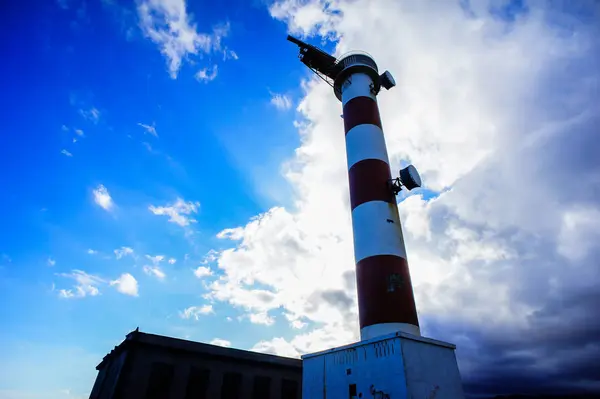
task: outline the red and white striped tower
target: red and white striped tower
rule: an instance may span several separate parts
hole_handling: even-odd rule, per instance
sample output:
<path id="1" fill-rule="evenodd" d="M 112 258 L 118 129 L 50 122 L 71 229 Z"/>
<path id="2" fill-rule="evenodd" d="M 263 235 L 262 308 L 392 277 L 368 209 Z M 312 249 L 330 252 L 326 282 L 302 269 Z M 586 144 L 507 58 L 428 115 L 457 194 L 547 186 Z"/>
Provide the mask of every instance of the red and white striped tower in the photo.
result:
<path id="1" fill-rule="evenodd" d="M 420 336 L 419 325 L 395 193 L 390 186 L 391 176 L 387 151 L 376 97 L 382 84 L 389 89 L 395 84 L 388 72 L 380 76 L 375 61 L 365 53 L 354 53 L 342 57 L 337 64 L 339 69 L 334 82 L 334 91 L 342 103 L 347 155 L 355 257 L 361 339 L 363 340 L 399 331 Z"/>
<path id="2" fill-rule="evenodd" d="M 376 97 L 382 87 L 388 90 L 396 85 L 389 71 L 379 75 L 377 66 L 372 57 L 364 53 L 347 54 L 338 59 L 318 48 L 288 35 L 289 41 L 299 46 L 301 62 L 334 88 L 334 93 L 342 103 L 345 133 L 355 254 L 361 341 L 348 345 L 303 356 L 303 398 L 344 397 L 349 394 L 351 398 L 368 396 L 400 398 L 429 397 L 433 394 L 446 398 L 464 398 L 461 381 L 453 344 L 420 337 L 420 331 L 400 220 L 395 195 L 403 188 L 410 190 L 421 185 L 420 177 L 412 164 L 399 171 L 400 177 L 392 179 L 384 136 Z"/>

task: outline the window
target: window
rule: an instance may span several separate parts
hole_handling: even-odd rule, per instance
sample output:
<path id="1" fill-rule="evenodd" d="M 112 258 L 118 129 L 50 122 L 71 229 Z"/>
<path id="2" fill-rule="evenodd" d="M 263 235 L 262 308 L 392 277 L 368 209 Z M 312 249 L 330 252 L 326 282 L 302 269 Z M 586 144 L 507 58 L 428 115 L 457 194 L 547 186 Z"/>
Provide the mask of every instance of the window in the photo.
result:
<path id="1" fill-rule="evenodd" d="M 223 377 L 221 389 L 221 399 L 239 399 L 240 395 L 240 390 L 242 378 L 241 374 L 232 372 L 224 373 Z"/>
<path id="2" fill-rule="evenodd" d="M 281 398 L 290 399 L 297 399 L 298 397 L 297 393 L 298 387 L 297 381 L 284 379 L 282 380 L 281 391 Z"/>
<path id="3" fill-rule="evenodd" d="M 185 399 L 207 399 L 207 392 L 209 384 L 210 370 L 196 367 L 192 366 L 190 370 L 187 384 L 186 391 Z"/>
<path id="4" fill-rule="evenodd" d="M 252 395 L 252 399 L 270 399 L 270 388 L 271 378 L 262 376 L 255 376 L 254 381 Z"/>
<path id="5" fill-rule="evenodd" d="M 152 365 L 146 392 L 146 399 L 168 399 L 170 396 L 170 390 L 173 378 L 174 370 L 172 365 L 164 363 L 153 363 Z"/>

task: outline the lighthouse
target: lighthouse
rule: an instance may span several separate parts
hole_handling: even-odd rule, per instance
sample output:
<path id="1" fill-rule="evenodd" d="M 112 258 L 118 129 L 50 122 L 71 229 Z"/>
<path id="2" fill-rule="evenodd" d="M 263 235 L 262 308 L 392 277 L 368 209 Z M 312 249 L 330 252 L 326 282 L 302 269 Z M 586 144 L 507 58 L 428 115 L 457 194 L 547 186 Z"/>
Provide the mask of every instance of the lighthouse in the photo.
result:
<path id="1" fill-rule="evenodd" d="M 389 71 L 380 73 L 375 60 L 366 52 L 352 52 L 336 58 L 318 48 L 288 35 L 288 40 L 299 46 L 299 59 L 309 68 L 331 86 L 342 107 L 349 183 L 360 333 L 361 341 L 344 346 L 303 356 L 303 399 L 348 398 L 410 399 L 417 398 L 457 399 L 464 396 L 453 344 L 422 337 L 420 329 L 396 197 L 400 190 L 411 190 L 421 186 L 421 178 L 412 164 L 398 172 L 395 178 L 391 171 L 377 99 L 382 88 L 390 90 L 397 84 Z"/>

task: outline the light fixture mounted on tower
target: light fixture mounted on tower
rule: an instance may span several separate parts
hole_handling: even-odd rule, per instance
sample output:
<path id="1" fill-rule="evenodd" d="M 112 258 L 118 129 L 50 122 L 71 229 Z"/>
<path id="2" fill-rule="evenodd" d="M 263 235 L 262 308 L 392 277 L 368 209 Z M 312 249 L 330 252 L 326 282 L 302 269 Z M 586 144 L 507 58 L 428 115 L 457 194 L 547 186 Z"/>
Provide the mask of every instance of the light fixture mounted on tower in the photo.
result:
<path id="1" fill-rule="evenodd" d="M 403 187 L 410 191 L 416 188 L 421 187 L 422 183 L 421 178 L 418 172 L 415 167 L 411 164 L 404 168 L 399 171 L 399 177 L 394 179 L 390 180 L 390 186 L 395 195 L 396 195 L 401 191 Z"/>

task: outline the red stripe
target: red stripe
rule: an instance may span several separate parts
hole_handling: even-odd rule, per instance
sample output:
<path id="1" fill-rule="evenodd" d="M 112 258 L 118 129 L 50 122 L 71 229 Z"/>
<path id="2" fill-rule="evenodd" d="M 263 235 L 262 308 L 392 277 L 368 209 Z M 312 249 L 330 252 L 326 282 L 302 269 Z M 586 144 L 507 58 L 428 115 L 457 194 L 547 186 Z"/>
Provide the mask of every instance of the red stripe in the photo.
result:
<path id="1" fill-rule="evenodd" d="M 362 96 L 358 96 L 347 102 L 343 108 L 343 116 L 345 131 L 346 134 L 354 127 L 361 124 L 374 124 L 381 128 L 382 126 L 378 107 L 376 101 L 369 97 Z"/>
<path id="2" fill-rule="evenodd" d="M 378 255 L 363 259 L 357 263 L 356 267 L 360 328 L 381 323 L 405 323 L 419 326 L 412 286 L 407 261 L 403 258 L 391 255 Z"/>
<path id="3" fill-rule="evenodd" d="M 389 165 L 384 161 L 377 159 L 365 159 L 354 164 L 349 171 L 349 180 L 351 207 L 352 211 L 358 206 L 366 202 L 377 200 L 395 204 L 395 197 L 392 191 L 388 186 L 391 175 Z"/>

